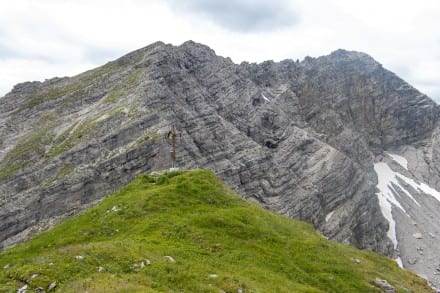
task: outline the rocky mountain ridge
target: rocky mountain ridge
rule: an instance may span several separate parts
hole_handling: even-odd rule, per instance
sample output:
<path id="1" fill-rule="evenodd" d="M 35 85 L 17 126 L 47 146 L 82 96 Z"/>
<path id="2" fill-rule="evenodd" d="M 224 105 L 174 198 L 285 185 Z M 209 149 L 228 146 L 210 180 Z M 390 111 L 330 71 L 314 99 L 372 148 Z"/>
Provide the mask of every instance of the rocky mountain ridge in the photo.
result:
<path id="1" fill-rule="evenodd" d="M 328 238 L 403 259 L 404 266 L 412 268 L 408 261 L 414 258 L 412 242 L 399 241 L 397 247 L 390 237 L 391 225 L 381 201 L 375 164 L 382 160 L 395 169 L 401 168 L 384 151 L 410 158 L 407 176 L 440 191 L 438 163 L 438 132 L 439 106 L 365 54 L 340 50 L 319 58 L 307 58 L 300 62 L 291 61 L 234 64 L 230 59 L 218 56 L 209 47 L 189 41 L 177 47 L 159 42 L 128 54 L 103 66 L 71 78 L 57 78 L 45 81 L 19 84 L 0 101 L 0 246 L 6 247 L 63 217 L 78 212 L 134 178 L 138 174 L 169 167 L 169 148 L 163 137 L 172 124 L 183 134 L 178 144 L 178 165 L 182 168 L 209 168 L 241 195 L 279 213 L 310 222 Z M 424 269 L 415 268 L 439 286 L 435 268 L 439 248 L 427 243 L 425 249 Z M 413 216 L 399 215 L 395 203 L 390 216 L 401 217 L 396 234 L 416 225 L 412 222 L 418 212 L 412 206 Z M 439 223 L 440 202 L 431 199 L 432 195 L 421 192 L 419 196 L 428 199 L 417 201 L 429 204 L 432 223 Z M 392 192 L 396 199 L 403 201 L 402 188 L 395 187 Z M 440 238 L 440 230 L 433 224 L 426 232 Z"/>

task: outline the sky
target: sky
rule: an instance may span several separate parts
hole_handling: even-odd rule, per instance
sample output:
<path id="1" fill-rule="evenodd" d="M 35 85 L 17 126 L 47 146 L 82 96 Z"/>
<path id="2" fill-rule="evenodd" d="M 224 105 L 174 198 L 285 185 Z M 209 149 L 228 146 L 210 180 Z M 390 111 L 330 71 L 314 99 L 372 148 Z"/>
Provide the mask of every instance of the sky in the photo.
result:
<path id="1" fill-rule="evenodd" d="M 367 1 L 347 0 L 40 0 L 0 0 L 0 97 L 10 91 L 15 84 L 27 81 L 42 81 L 53 77 L 72 76 L 106 63 L 132 51 L 158 41 L 179 45 L 189 39 L 209 46 L 219 55 L 230 58 L 237 63 L 244 61 L 261 62 L 266 60 L 303 59 L 307 56 L 316 57 L 329 54 L 339 48 L 365 52 L 412 85 L 440 103 L 440 8 L 440 0 L 371 0 Z"/>

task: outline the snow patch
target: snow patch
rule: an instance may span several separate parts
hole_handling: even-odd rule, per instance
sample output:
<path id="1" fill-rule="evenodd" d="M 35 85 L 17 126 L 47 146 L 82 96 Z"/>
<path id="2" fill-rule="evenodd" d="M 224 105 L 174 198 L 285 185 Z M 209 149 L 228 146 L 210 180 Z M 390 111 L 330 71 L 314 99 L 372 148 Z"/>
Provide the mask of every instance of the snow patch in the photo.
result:
<path id="1" fill-rule="evenodd" d="M 414 189 L 420 193 L 428 194 L 440 201 L 440 192 L 423 183 L 419 183 L 414 180 L 394 171 L 384 162 L 374 163 L 374 169 L 378 177 L 378 182 L 377 187 L 379 191 L 377 194 L 379 201 L 379 203 L 382 213 L 389 223 L 389 230 L 387 231 L 387 235 L 393 243 L 395 248 L 397 248 L 396 225 L 392 215 L 392 206 L 396 207 L 400 209 L 408 216 L 409 216 L 406 211 L 394 195 L 397 193 L 395 187 L 397 187 L 413 201 L 416 205 L 420 207 L 420 205 L 417 201 L 404 186 L 400 183 L 398 179 L 403 181 Z"/>
<path id="2" fill-rule="evenodd" d="M 404 181 L 414 189 L 420 193 L 421 192 L 426 193 L 424 194 L 430 195 L 439 201 L 440 201 L 440 192 L 439 192 L 428 185 L 422 182 L 421 183 L 417 182 L 414 180 L 404 176 L 398 173 L 396 173 L 396 177 L 397 176 Z M 409 196 L 409 192 L 402 188 L 401 184 L 400 186 L 404 192 Z M 419 207 L 421 205 L 411 196 L 409 197 L 414 200 Z"/>
<path id="3" fill-rule="evenodd" d="M 265 93 L 262 93 L 262 95 L 263 99 L 269 102 L 270 102 L 272 101 L 263 94 Z"/>
<path id="4" fill-rule="evenodd" d="M 395 249 L 397 248 L 396 225 L 391 212 L 392 208 L 391 203 L 397 203 L 397 206 L 401 207 L 400 203 L 398 203 L 393 194 L 388 187 L 389 178 L 391 177 L 386 168 L 382 168 L 382 163 L 378 163 L 373 166 L 378 177 L 378 183 L 377 188 L 380 190 L 377 194 L 379 202 L 380 207 L 383 215 L 389 224 L 389 228 L 387 232 L 388 237 L 393 243 Z"/>
<path id="5" fill-rule="evenodd" d="M 408 170 L 408 163 L 407 159 L 402 156 L 394 154 L 388 153 L 389 152 L 385 153 L 390 157 L 396 162 L 400 165 L 407 170 Z"/>
<path id="6" fill-rule="evenodd" d="M 373 165 L 378 178 L 378 182 L 377 187 L 379 191 L 377 194 L 379 202 L 380 207 L 383 215 L 389 223 L 389 228 L 387 234 L 388 238 L 393 242 L 395 250 L 397 247 L 396 224 L 392 215 L 392 205 L 393 205 L 399 208 L 406 214 L 408 213 L 406 211 L 397 200 L 394 195 L 395 191 L 393 185 L 394 184 L 400 186 L 396 174 L 386 163 L 380 162 Z M 402 191 L 405 189 L 401 187 Z"/>
<path id="7" fill-rule="evenodd" d="M 417 201 L 406 189 L 406 188 L 399 183 L 398 179 L 402 180 L 406 183 L 411 186 L 416 190 L 418 190 L 417 183 L 413 180 L 404 176 L 399 173 L 392 170 L 387 164 L 383 162 L 378 163 L 374 164 L 374 168 L 378 177 L 378 183 L 377 187 L 382 193 L 387 194 L 387 200 L 391 203 L 398 207 L 404 212 L 406 213 L 405 209 L 401 205 L 394 196 L 395 193 L 397 193 L 393 186 L 398 186 L 416 205 L 420 207 L 420 205 Z"/>
<path id="8" fill-rule="evenodd" d="M 325 221 L 328 222 L 334 213 L 334 211 L 333 211 L 329 213 L 328 213 L 325 218 Z"/>
<path id="9" fill-rule="evenodd" d="M 418 184 L 413 181 L 414 185 L 418 187 L 417 188 L 426 194 L 428 194 L 435 198 L 439 201 L 440 201 L 440 192 L 432 188 L 426 184 L 424 183 L 420 183 Z M 414 187 L 413 184 L 412 186 Z"/>

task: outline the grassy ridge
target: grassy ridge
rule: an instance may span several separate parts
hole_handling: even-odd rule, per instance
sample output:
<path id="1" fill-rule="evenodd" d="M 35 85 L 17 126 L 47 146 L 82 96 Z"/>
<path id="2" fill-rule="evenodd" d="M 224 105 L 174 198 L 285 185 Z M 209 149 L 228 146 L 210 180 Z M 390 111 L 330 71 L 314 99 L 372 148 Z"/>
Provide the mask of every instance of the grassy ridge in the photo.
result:
<path id="1" fill-rule="evenodd" d="M 14 292 L 28 283 L 28 290 L 40 287 L 46 289 L 56 281 L 55 290 L 62 292 L 178 292 L 256 292 L 380 292 L 373 284 L 376 277 L 385 279 L 401 292 L 430 292 L 425 281 L 406 271 L 400 270 L 394 262 L 380 255 L 331 242 L 316 234 L 310 225 L 269 212 L 241 199 L 228 189 L 210 171 L 193 171 L 178 173 L 174 172 L 155 177 L 143 174 L 124 188 L 105 199 L 102 203 L 23 244 L 0 253 L 0 292 Z M 175 263 L 164 257 L 171 256 Z"/>

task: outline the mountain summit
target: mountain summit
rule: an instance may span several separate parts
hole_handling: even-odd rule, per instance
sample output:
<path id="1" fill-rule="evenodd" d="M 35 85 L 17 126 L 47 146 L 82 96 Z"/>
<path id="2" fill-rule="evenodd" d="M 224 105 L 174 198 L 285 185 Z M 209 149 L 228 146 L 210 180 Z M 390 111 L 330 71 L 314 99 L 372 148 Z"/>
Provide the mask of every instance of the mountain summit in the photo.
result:
<path id="1" fill-rule="evenodd" d="M 178 164 L 181 168 L 209 168 L 240 195 L 276 212 L 312 223 L 315 228 L 330 239 L 383 253 L 398 260 L 401 265 L 426 276 L 436 285 L 440 285 L 436 269 L 439 264 L 440 247 L 434 242 L 440 235 L 440 199 L 435 192 L 440 189 L 439 154 L 439 106 L 364 53 L 338 50 L 327 56 L 316 58 L 307 57 L 301 62 L 291 61 L 234 64 L 230 59 L 218 56 L 206 46 L 190 41 L 177 47 L 159 42 L 128 54 L 103 66 L 71 78 L 56 78 L 41 82 L 28 82 L 16 85 L 0 102 L 0 246 L 7 247 L 93 204 L 142 173 L 170 167 L 169 148 L 164 137 L 172 124 L 183 134 L 177 146 Z"/>

